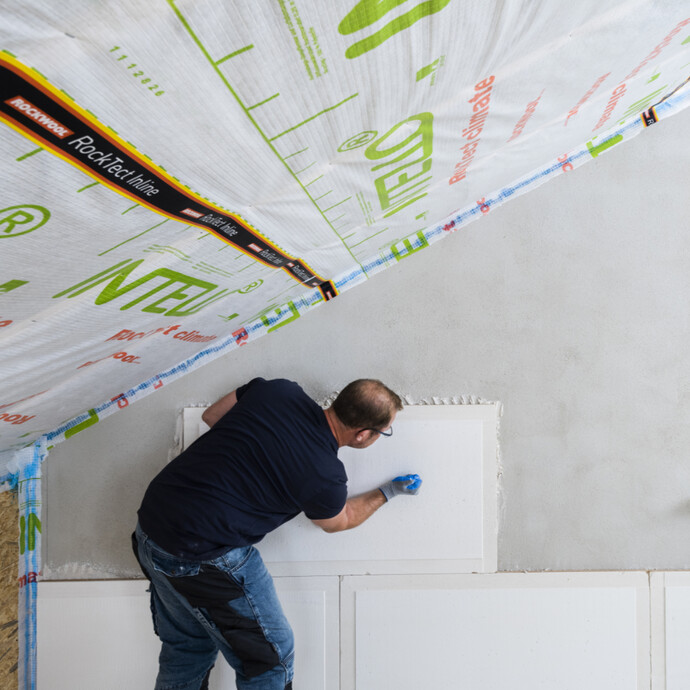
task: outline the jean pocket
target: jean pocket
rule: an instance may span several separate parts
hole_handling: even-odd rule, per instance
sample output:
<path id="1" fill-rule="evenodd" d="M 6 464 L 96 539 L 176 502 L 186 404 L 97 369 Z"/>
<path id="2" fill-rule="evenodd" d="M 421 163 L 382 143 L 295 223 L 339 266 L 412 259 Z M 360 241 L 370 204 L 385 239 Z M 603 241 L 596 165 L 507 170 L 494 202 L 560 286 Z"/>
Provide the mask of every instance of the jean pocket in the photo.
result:
<path id="1" fill-rule="evenodd" d="M 161 551 L 153 546 L 151 549 L 151 563 L 155 570 L 169 577 L 184 577 L 197 575 L 200 571 L 202 563 L 184 560 Z"/>
<path id="2" fill-rule="evenodd" d="M 252 545 L 231 549 L 219 557 L 208 562 L 211 566 L 230 573 L 234 573 L 247 563 L 250 557 L 254 554 L 255 550 Z"/>

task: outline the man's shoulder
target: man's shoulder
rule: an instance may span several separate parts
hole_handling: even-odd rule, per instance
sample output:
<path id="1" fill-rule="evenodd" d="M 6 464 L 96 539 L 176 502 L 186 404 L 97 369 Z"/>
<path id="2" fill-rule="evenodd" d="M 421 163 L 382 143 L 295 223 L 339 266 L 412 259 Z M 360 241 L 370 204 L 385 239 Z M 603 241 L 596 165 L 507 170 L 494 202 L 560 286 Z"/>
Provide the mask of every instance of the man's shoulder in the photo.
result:
<path id="1" fill-rule="evenodd" d="M 309 397 L 298 383 L 285 378 L 267 379 L 262 377 L 258 377 L 253 379 L 237 390 L 243 395 L 250 391 L 262 395 L 281 396 L 300 396 Z"/>
<path id="2" fill-rule="evenodd" d="M 322 407 L 307 394 L 296 382 L 286 379 L 253 379 L 242 392 L 242 397 L 238 396 L 240 402 L 238 412 L 244 411 L 248 412 L 252 411 L 266 419 L 272 419 L 274 423 L 276 417 L 280 418 L 284 424 L 295 425 L 299 428 L 302 424 L 310 429 L 315 427 L 327 430 L 329 439 L 331 434 Z"/>

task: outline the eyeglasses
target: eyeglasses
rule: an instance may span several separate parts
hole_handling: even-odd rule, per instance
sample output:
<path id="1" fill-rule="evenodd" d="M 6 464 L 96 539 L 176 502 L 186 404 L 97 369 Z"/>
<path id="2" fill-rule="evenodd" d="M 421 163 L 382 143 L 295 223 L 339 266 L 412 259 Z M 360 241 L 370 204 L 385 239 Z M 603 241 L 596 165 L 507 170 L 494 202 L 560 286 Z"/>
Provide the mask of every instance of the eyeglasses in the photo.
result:
<path id="1" fill-rule="evenodd" d="M 388 431 L 383 431 L 378 429 L 372 428 L 367 428 L 361 429 L 357 432 L 359 433 L 363 431 L 371 431 L 383 436 L 387 437 L 391 437 L 393 434 L 393 430 L 392 426 L 390 426 Z"/>

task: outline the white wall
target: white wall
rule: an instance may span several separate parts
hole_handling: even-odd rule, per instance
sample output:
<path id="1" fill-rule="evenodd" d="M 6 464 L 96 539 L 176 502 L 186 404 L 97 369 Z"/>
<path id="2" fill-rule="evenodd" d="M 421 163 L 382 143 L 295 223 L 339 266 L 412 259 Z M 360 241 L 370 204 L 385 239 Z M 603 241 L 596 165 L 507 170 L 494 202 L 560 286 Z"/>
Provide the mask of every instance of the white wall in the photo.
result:
<path id="1" fill-rule="evenodd" d="M 40 582 L 38 589 L 37 616 L 37 686 L 39 690 L 66 690 L 97 688 L 101 690 L 148 690 L 154 686 L 157 673 L 160 642 L 153 632 L 146 581 Z M 276 578 L 276 588 L 285 612 L 292 626 L 298 651 L 294 670 L 304 690 L 337 690 L 339 683 L 339 578 Z M 220 654 L 212 675 L 211 690 L 234 687 L 234 673 Z"/>
<path id="2" fill-rule="evenodd" d="M 353 495 L 361 494 L 397 476 L 408 474 L 412 468 L 423 477 L 422 488 L 416 497 L 392 502 L 357 529 L 330 535 L 317 528 L 302 514 L 267 535 L 258 546 L 272 575 L 288 576 L 435 573 L 495 573 L 497 566 L 497 525 L 496 504 L 498 404 L 442 405 L 409 405 L 395 420 L 393 436 L 379 441 L 363 452 L 353 448 L 341 448 L 339 455 L 348 476 L 348 491 Z M 183 449 L 188 447 L 209 427 L 200 420 L 205 407 L 184 408 Z"/>
<path id="3" fill-rule="evenodd" d="M 296 636 L 296 681 L 303 690 L 363 689 L 392 685 L 397 688 L 446 687 L 447 678 L 458 678 L 454 685 L 499 688 L 621 689 L 684 690 L 690 683 L 690 574 L 686 572 L 568 573 L 276 578 L 277 590 Z M 54 690 L 78 688 L 150 688 L 156 675 L 159 643 L 152 630 L 145 581 L 40 582 L 38 589 L 38 688 Z M 232 687 L 232 672 L 220 657 L 212 676 L 212 688 Z"/>
<path id="4" fill-rule="evenodd" d="M 653 690 L 687 688 L 688 676 L 678 644 L 682 639 L 672 627 L 663 626 L 664 616 L 687 613 L 687 607 L 651 608 L 648 573 L 621 573 L 569 573 L 276 578 L 277 589 L 296 636 L 295 685 L 303 690 L 377 690 L 388 687 L 405 690 L 429 687 L 444 690 L 460 687 L 522 690 L 557 687 L 562 690 L 650 690 L 650 674 L 654 676 Z M 38 690 L 84 688 L 141 690 L 152 687 L 160 645 L 153 633 L 143 582 L 110 580 L 85 582 L 40 582 L 38 589 Z M 233 688 L 232 673 L 220 658 L 211 676 L 211 688 Z M 657 594 L 673 592 L 659 583 Z"/>
<path id="5" fill-rule="evenodd" d="M 688 463 L 690 402 L 690 275 L 688 110 L 655 126 L 585 166 L 505 205 L 472 225 L 248 347 L 215 362 L 94 426 L 53 450 L 46 463 L 47 508 L 44 517 L 45 573 L 50 577 L 129 576 L 138 573 L 127 543 L 147 481 L 167 462 L 179 410 L 190 403 L 209 402 L 256 375 L 293 377 L 319 400 L 354 378 L 373 375 L 416 400 L 431 396 L 474 395 L 503 402 L 500 439 L 503 470 L 500 479 L 499 570 L 690 569 L 690 467 Z"/>

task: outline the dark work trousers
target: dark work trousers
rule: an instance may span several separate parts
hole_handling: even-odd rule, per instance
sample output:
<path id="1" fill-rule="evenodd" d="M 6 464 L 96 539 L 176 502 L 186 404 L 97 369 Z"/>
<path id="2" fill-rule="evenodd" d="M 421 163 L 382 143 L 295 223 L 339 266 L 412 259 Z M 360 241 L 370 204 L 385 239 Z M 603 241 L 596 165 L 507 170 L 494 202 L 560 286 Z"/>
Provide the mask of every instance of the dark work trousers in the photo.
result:
<path id="1" fill-rule="evenodd" d="M 235 671 L 237 689 L 242 690 L 292 690 L 294 643 L 292 631 L 279 603 L 272 580 L 258 551 L 252 546 L 231 549 L 220 557 L 207 561 L 192 561 L 174 556 L 159 547 L 138 527 L 132 536 L 135 555 L 150 584 L 151 606 L 155 631 L 162 643 L 155 690 L 206 690 L 209 674 L 220 651 Z"/>

